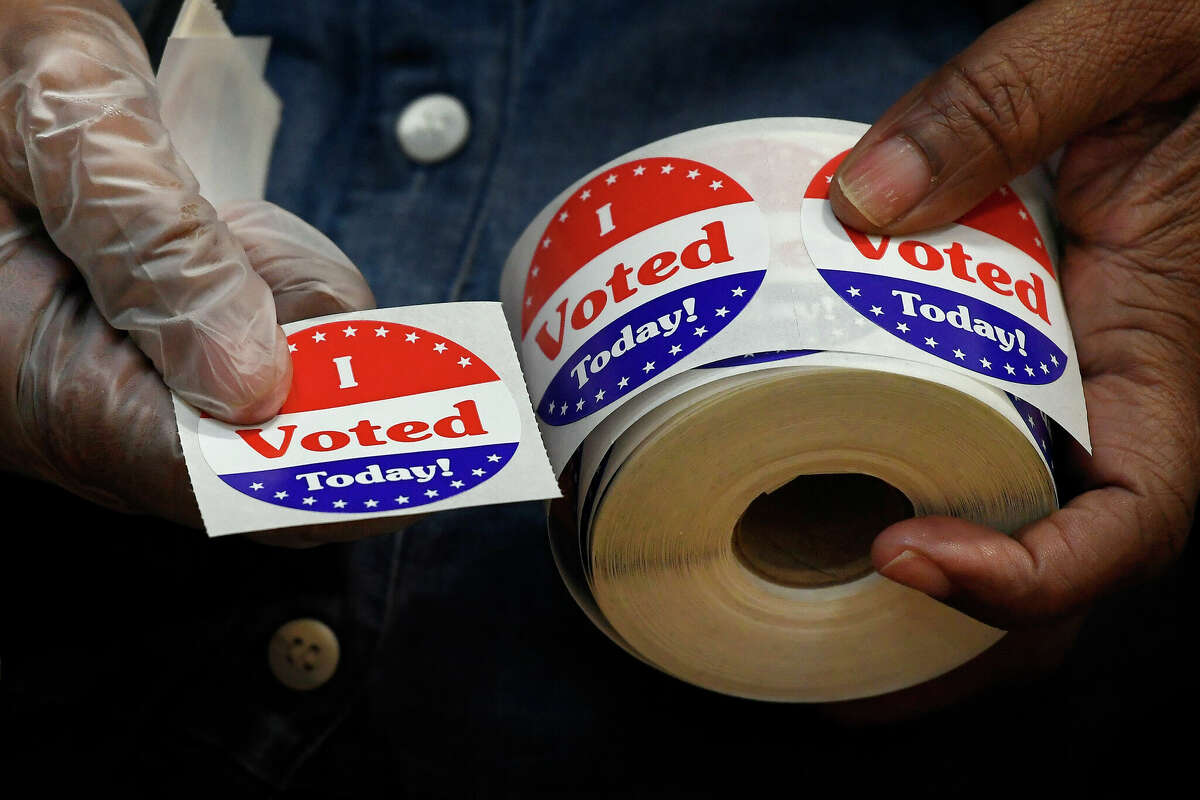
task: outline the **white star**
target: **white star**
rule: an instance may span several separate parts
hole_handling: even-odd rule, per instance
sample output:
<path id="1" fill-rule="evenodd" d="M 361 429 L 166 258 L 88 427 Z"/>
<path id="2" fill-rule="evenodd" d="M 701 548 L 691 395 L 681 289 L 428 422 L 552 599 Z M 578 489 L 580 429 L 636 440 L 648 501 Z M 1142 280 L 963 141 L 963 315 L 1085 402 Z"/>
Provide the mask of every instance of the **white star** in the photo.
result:
<path id="1" fill-rule="evenodd" d="M 595 400 L 599 402 L 604 399 L 605 393 L 603 390 L 599 390 L 595 396 Z"/>
<path id="2" fill-rule="evenodd" d="M 577 402 L 575 407 L 577 411 L 582 409 L 584 406 L 585 402 L 582 398 L 577 401 Z"/>
<path id="3" fill-rule="evenodd" d="M 302 501 L 304 505 L 311 505 L 315 503 L 315 498 L 310 497 L 306 497 Z"/>
<path id="4" fill-rule="evenodd" d="M 1026 364 L 1024 368 L 1028 376 L 1032 377 L 1034 374 L 1034 370 L 1030 367 Z"/>
<path id="5" fill-rule="evenodd" d="M 386 338 L 389 330 L 382 326 L 374 330 L 377 337 L 382 338 Z"/>
<path id="6" fill-rule="evenodd" d="M 347 338 L 356 336 L 356 329 L 350 326 L 348 326 L 342 331 Z"/>
<path id="7" fill-rule="evenodd" d="M 563 211 L 558 218 L 560 222 L 565 222 L 569 216 L 569 212 Z"/>
<path id="8" fill-rule="evenodd" d="M 1058 366 L 1058 361 L 1056 357 L 1057 356 L 1051 355 L 1050 359 L 1052 363 L 1054 366 Z"/>
<path id="9" fill-rule="evenodd" d="M 669 163 L 661 167 L 661 174 L 670 174 L 674 169 L 673 165 L 669 164 Z"/>
<path id="10" fill-rule="evenodd" d="M 373 508 L 378 505 L 378 501 L 373 499 L 369 499 L 364 502 L 364 505 L 369 508 Z"/>
<path id="11" fill-rule="evenodd" d="M 1003 196 L 1007 196 L 1008 192 L 1008 191 L 1007 187 L 1003 186 L 1002 185 L 999 189 L 999 193 Z"/>
<path id="12" fill-rule="evenodd" d="M 280 499 L 285 499 L 289 494 L 285 491 L 280 491 L 275 493 L 275 498 Z"/>
<path id="13" fill-rule="evenodd" d="M 719 180 L 714 180 L 711 184 L 709 184 L 710 188 L 715 191 L 723 186 L 723 182 Z"/>
<path id="14" fill-rule="evenodd" d="M 293 352 L 291 353 L 297 352 L 297 345 L 293 343 L 289 343 L 288 346 L 289 352 Z"/>
<path id="15" fill-rule="evenodd" d="M 582 200 L 587 200 L 591 195 L 590 190 L 585 190 L 581 193 L 580 198 Z"/>
<path id="16" fill-rule="evenodd" d="M 680 345 L 676 344 L 671 347 L 669 351 L 669 355 L 678 355 L 681 350 L 682 349 Z"/>
<path id="17" fill-rule="evenodd" d="M 419 335 L 414 332 L 410 332 L 405 335 L 405 341 L 410 343 L 418 341 Z"/>
<path id="18" fill-rule="evenodd" d="M 861 290 L 855 287 L 850 287 L 847 293 L 853 297 L 857 297 L 861 295 Z"/>
<path id="19" fill-rule="evenodd" d="M 465 368 L 471 364 L 471 358 L 463 356 L 457 362 L 460 367 Z"/>
<path id="20" fill-rule="evenodd" d="M 713 312 L 719 317 L 723 317 L 730 313 L 726 307 L 723 306 L 717 309 Z"/>
<path id="21" fill-rule="evenodd" d="M 654 362 L 650 362 L 648 361 L 643 368 L 643 372 L 648 373 L 656 368 Z"/>
<path id="22" fill-rule="evenodd" d="M 556 403 L 552 401 L 549 406 L 548 412 L 551 416 L 554 412 L 556 407 Z"/>
<path id="23" fill-rule="evenodd" d="M 440 354 L 444 352 L 447 348 L 444 342 L 439 342 L 434 345 L 433 349 Z"/>
<path id="24" fill-rule="evenodd" d="M 965 353 L 956 347 L 952 352 L 956 359 L 963 360 L 965 359 Z"/>
<path id="25" fill-rule="evenodd" d="M 732 295 L 737 297 L 741 297 L 745 293 L 745 289 L 739 286 L 732 290 Z"/>
<path id="26" fill-rule="evenodd" d="M 903 333 L 907 333 L 909 329 L 906 323 L 901 322 L 896 324 L 897 330 Z"/>
<path id="27" fill-rule="evenodd" d="M 533 299 L 532 297 L 527 297 L 525 301 L 525 306 L 528 307 L 532 305 Z"/>
<path id="28" fill-rule="evenodd" d="M 986 359 L 980 359 L 981 366 L 986 369 L 991 369 L 991 362 Z"/>
<path id="29" fill-rule="evenodd" d="M 338 508 L 344 508 L 346 505 L 346 501 L 340 499 L 332 503 L 333 507 Z"/>
<path id="30" fill-rule="evenodd" d="M 704 336 L 707 332 L 707 328 L 704 326 L 699 326 L 694 329 L 694 335 L 699 336 Z"/>
<path id="31" fill-rule="evenodd" d="M 450 483 L 451 488 L 462 488 L 464 484 L 461 480 L 455 480 Z"/>
<path id="32" fill-rule="evenodd" d="M 931 348 L 935 348 L 937 344 L 936 340 L 931 337 L 925 337 L 925 344 Z"/>
<path id="33" fill-rule="evenodd" d="M 827 183 L 831 183 L 832 179 L 832 174 L 824 176 Z"/>
<path id="34" fill-rule="evenodd" d="M 622 377 L 618 383 L 618 388 L 621 389 L 626 388 L 628 384 L 628 377 Z"/>
<path id="35" fill-rule="evenodd" d="M 1034 242 L 1037 247 L 1042 247 L 1042 243 L 1040 239 L 1041 238 L 1035 237 Z"/>
<path id="36" fill-rule="evenodd" d="M 1022 209 L 1018 211 L 1020 218 L 1024 220 L 1028 218 L 1028 216 L 1026 212 Z"/>
<path id="37" fill-rule="evenodd" d="M 477 468 L 472 470 L 472 476 L 483 476 L 486 471 L 481 468 Z"/>
<path id="38" fill-rule="evenodd" d="M 312 337 L 314 342 L 321 342 L 325 340 L 325 334 L 322 332 L 318 332 Z"/>
<path id="39" fill-rule="evenodd" d="M 548 248 L 551 242 L 551 241 L 550 237 L 546 237 L 542 242 L 542 247 L 543 249 Z"/>
<path id="40" fill-rule="evenodd" d="M 409 502 L 409 498 L 406 496 L 399 496 L 394 500 L 399 504 L 405 504 Z"/>
<path id="41" fill-rule="evenodd" d="M 1039 365 L 1040 368 L 1044 374 L 1048 374 L 1049 373 L 1049 369 L 1044 362 L 1040 362 Z"/>
<path id="42" fill-rule="evenodd" d="M 429 489 L 424 493 L 427 497 L 432 498 L 438 496 L 438 491 L 433 489 Z"/>
<path id="43" fill-rule="evenodd" d="M 530 273 L 531 277 L 537 277 L 541 269 L 536 265 L 532 265 Z"/>
<path id="44" fill-rule="evenodd" d="M 487 457 L 487 461 L 492 462 L 500 462 L 500 456 L 496 454 L 492 454 Z"/>
<path id="45" fill-rule="evenodd" d="M 633 171 L 634 176 L 639 176 L 643 175 L 645 171 L 645 167 L 642 165 L 638 165 Z"/>
<path id="46" fill-rule="evenodd" d="M 250 488 L 255 491 L 261 490 L 263 488 L 263 484 L 259 482 L 255 482 L 250 485 Z"/>
<path id="47" fill-rule="evenodd" d="M 881 307 L 876 305 L 870 307 L 870 312 L 877 317 L 884 313 Z"/>
<path id="48" fill-rule="evenodd" d="M 693 180 L 699 176 L 699 171 L 694 169 L 693 169 L 688 172 L 686 177 Z"/>
<path id="49" fill-rule="evenodd" d="M 568 405 L 565 401 L 564 402 L 560 407 L 560 415 L 565 415 L 568 409 Z"/>
<path id="50" fill-rule="evenodd" d="M 1026 419 L 1027 419 L 1030 426 L 1032 427 L 1036 424 L 1032 415 L 1027 415 Z"/>
<path id="51" fill-rule="evenodd" d="M 1004 366 L 1005 371 L 1006 369 L 1007 374 L 1011 375 L 1015 374 L 1015 370 L 1008 362 Z"/>
<path id="52" fill-rule="evenodd" d="M 612 186 L 617 180 L 617 174 L 609 174 L 605 181 L 606 184 Z"/>

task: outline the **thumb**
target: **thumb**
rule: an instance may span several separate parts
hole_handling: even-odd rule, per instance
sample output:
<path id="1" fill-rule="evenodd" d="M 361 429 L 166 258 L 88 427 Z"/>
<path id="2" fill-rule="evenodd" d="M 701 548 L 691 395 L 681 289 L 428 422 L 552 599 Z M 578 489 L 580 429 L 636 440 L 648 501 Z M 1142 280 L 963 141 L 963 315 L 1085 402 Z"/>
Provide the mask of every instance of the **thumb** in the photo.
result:
<path id="1" fill-rule="evenodd" d="M 76 4 L 33 5 L 8 34 L 3 58 L 13 75 L 0 85 L 0 102 L 9 94 L 10 119 L 0 119 L 0 189 L 37 208 L 53 242 L 81 272 L 97 308 L 112 327 L 126 331 L 172 389 L 196 406 L 226 420 L 245 423 L 270 417 L 284 400 L 290 383 L 291 364 L 269 287 L 251 268 L 244 250 L 198 192 L 197 182 L 172 146 L 160 117 L 156 86 L 141 43 L 124 12 L 109 0 L 90 0 Z"/>
<path id="2" fill-rule="evenodd" d="M 1196 3 L 1161 0 L 1135 4 L 1111 0 L 1042 0 L 999 23 L 889 109 L 844 160 L 831 187 L 830 199 L 836 215 L 849 226 L 870 232 L 904 233 L 948 223 L 972 208 L 998 186 L 1033 168 L 1074 136 L 1117 117 L 1140 102 L 1158 103 L 1177 99 L 1194 90 L 1200 69 L 1196 40 L 1200 33 L 1200 14 Z"/>
<path id="3" fill-rule="evenodd" d="M 985 622 L 1004 628 L 1023 628 L 1083 612 L 1098 597 L 1122 585 L 1150 577 L 1177 557 L 1187 534 L 1189 510 L 1177 502 L 1163 506 L 1162 499 L 1125 488 L 1107 487 L 1084 493 L 1056 513 L 1030 524 L 1010 537 L 998 531 L 962 519 L 934 517 L 908 519 L 887 528 L 877 536 L 871 551 L 873 565 L 886 577 L 923 592 Z M 1182 532 L 1175 536 L 1161 535 L 1164 527 Z"/>

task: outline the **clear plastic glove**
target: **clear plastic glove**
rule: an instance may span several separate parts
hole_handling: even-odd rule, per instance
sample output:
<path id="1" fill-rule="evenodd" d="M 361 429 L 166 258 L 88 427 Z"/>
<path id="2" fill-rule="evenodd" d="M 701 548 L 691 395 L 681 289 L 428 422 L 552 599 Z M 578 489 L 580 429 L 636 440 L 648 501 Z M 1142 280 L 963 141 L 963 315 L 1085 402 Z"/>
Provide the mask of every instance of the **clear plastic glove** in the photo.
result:
<path id="1" fill-rule="evenodd" d="M 43 225 L 55 247 L 74 264 L 86 283 L 96 309 L 111 326 L 126 333 L 156 367 L 166 384 L 194 405 L 222 419 L 237 422 L 260 421 L 273 415 L 288 394 L 291 366 L 284 337 L 278 326 L 269 283 L 255 273 L 242 247 L 203 198 L 191 173 L 172 147 L 160 117 L 154 77 L 139 36 L 125 12 L 112 0 L 5 0 L 0 29 L 0 195 L 10 204 L 0 243 L 12 239 L 16 217 Z"/>
<path id="2" fill-rule="evenodd" d="M 125 511 L 155 514 L 194 527 L 201 522 L 181 455 L 167 383 L 196 406 L 232 422 L 258 421 L 273 416 L 289 390 L 291 367 L 285 339 L 276 322 L 371 307 L 375 300 L 361 275 L 335 245 L 302 220 L 266 202 L 252 202 L 216 212 L 198 193 L 194 178 L 171 146 L 159 117 L 153 76 L 137 33 L 119 5 L 105 0 L 80 0 L 71 4 L 8 0 L 0 21 L 0 341 L 0 469 L 47 480 L 102 505 Z M 310 542 L 376 532 L 353 526 L 332 532 L 316 528 L 269 540 L 278 543 Z"/>
<path id="3" fill-rule="evenodd" d="M 39 228 L 17 225 L 11 206 L 0 200 L 0 310 L 0 469 L 44 479 L 109 508 L 157 515 L 195 527 L 201 523 L 182 458 L 169 392 L 154 368 L 129 338 L 107 323 L 76 269 Z M 268 203 L 256 202 L 224 210 L 229 240 L 235 243 L 267 290 L 271 316 L 287 321 L 372 306 L 372 295 L 357 270 L 330 241 L 298 218 Z"/>

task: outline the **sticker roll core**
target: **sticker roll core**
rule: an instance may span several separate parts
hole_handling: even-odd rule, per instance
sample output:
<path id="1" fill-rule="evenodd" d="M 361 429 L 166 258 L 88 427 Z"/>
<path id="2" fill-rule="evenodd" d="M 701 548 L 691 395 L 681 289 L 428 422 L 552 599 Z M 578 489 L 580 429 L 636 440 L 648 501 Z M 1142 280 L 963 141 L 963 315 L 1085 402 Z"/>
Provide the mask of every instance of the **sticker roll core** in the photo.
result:
<path id="1" fill-rule="evenodd" d="M 926 596 L 872 573 L 864 549 L 880 526 L 908 514 L 947 514 L 1011 531 L 1055 508 L 1055 492 L 1037 453 L 1011 421 L 987 403 L 932 382 L 866 369 L 783 369 L 691 405 L 686 394 L 674 401 L 680 409 L 625 460 L 596 507 L 590 530 L 590 585 L 598 609 L 626 645 L 656 666 L 686 681 L 731 695 L 778 701 L 829 701 L 884 693 L 930 679 L 959 665 L 994 643 L 1002 634 Z M 759 554 L 754 565 L 737 549 L 755 505 L 776 491 L 791 508 L 776 503 L 754 523 L 777 550 L 774 560 Z M 812 491 L 837 489 L 836 475 L 860 498 L 813 496 Z"/>
<path id="2" fill-rule="evenodd" d="M 679 134 L 618 157 L 567 188 L 531 222 L 507 260 L 500 290 L 547 450 L 565 496 L 549 505 L 551 550 L 570 592 L 593 623 L 630 654 L 682 680 L 725 694 L 768 701 L 825 702 L 880 695 L 946 674 L 994 644 L 1004 633 L 876 573 L 869 546 L 881 529 L 910 516 L 949 515 L 1011 533 L 1057 509 L 1048 423 L 1052 418 L 1087 449 L 1087 422 L 1077 361 L 1058 281 L 1046 177 L 1037 172 L 1012 180 L 950 226 L 899 237 L 869 236 L 845 227 L 832 213 L 827 192 L 839 164 L 868 126 L 836 120 L 790 118 L 740 121 Z"/>

